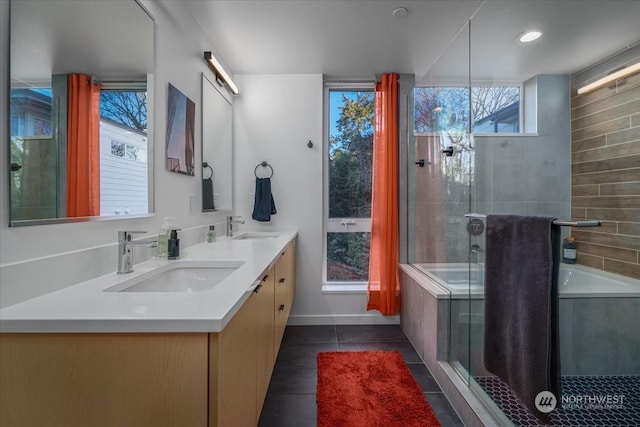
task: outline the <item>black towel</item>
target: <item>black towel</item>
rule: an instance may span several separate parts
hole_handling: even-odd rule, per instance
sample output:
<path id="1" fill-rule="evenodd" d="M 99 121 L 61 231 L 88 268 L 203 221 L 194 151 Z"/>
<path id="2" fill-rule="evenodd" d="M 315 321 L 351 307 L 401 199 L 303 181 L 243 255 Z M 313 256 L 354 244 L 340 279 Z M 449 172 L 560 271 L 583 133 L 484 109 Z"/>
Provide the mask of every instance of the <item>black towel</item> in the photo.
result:
<path id="1" fill-rule="evenodd" d="M 215 210 L 214 203 L 213 183 L 211 178 L 204 178 L 202 184 L 202 194 L 203 210 Z"/>
<path id="2" fill-rule="evenodd" d="M 558 339 L 558 295 L 559 227 L 553 225 L 551 217 L 504 215 L 487 215 L 485 273 L 484 366 L 507 383 L 526 407 L 541 421 L 550 423 L 550 414 L 536 410 L 535 397 L 542 391 L 552 392 L 557 398 L 557 407 L 561 406 L 559 346 Z"/>
<path id="3" fill-rule="evenodd" d="M 271 220 L 271 215 L 276 214 L 277 213 L 273 197 L 271 191 L 271 185 L 270 178 L 260 178 L 256 177 L 254 207 L 252 217 L 254 220 L 262 222 L 267 222 Z"/>

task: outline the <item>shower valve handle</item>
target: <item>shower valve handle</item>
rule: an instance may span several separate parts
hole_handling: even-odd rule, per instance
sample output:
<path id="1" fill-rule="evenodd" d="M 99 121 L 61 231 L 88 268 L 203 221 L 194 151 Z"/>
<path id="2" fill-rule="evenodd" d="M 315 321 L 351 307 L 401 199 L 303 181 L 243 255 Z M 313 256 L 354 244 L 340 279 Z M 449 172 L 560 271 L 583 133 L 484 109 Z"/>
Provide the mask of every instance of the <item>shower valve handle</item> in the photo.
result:
<path id="1" fill-rule="evenodd" d="M 448 157 L 449 157 L 453 156 L 454 152 L 454 150 L 453 146 L 451 146 L 441 151 L 441 152 L 447 156 Z"/>

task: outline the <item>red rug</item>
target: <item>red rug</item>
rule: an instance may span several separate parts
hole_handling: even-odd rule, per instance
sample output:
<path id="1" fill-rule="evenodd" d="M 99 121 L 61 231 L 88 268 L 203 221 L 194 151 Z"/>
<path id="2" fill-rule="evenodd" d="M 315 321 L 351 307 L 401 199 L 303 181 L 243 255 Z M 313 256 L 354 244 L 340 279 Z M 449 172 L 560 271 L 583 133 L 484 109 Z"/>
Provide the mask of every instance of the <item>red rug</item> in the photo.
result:
<path id="1" fill-rule="evenodd" d="M 413 377 L 399 352 L 395 351 L 366 351 L 364 352 L 326 352 L 318 354 L 318 372 L 317 401 L 318 427 L 428 427 L 440 425 L 427 402 L 421 389 Z"/>

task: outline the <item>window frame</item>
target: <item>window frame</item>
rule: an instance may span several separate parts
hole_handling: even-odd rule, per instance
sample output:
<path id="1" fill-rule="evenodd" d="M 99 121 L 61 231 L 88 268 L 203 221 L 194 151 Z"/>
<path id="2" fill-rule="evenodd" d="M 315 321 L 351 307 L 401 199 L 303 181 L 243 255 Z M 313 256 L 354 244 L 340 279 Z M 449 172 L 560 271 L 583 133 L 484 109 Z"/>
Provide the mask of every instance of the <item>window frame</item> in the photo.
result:
<path id="1" fill-rule="evenodd" d="M 518 87 L 519 92 L 518 109 L 518 125 L 520 132 L 476 132 L 471 128 L 471 133 L 475 136 L 509 136 L 530 135 L 532 134 L 524 131 L 524 106 L 525 108 L 524 99 L 525 88 L 523 83 L 500 82 L 491 84 L 485 83 L 468 86 L 469 85 L 443 84 L 418 84 L 414 86 L 414 90 L 421 88 L 443 88 L 462 87 L 471 89 L 478 87 Z M 427 136 L 437 134 L 440 132 L 422 132 L 415 130 L 415 124 L 413 134 L 416 136 Z M 415 121 L 415 114 L 412 114 Z M 415 105 L 411 107 L 415 110 Z"/>
<path id="2" fill-rule="evenodd" d="M 371 218 L 329 218 L 329 160 L 330 116 L 330 92 L 335 91 L 375 91 L 375 81 L 353 81 L 329 82 L 325 81 L 323 89 L 323 184 L 323 211 L 322 244 L 323 257 L 322 268 L 322 290 L 332 292 L 360 293 L 366 291 L 368 281 L 329 281 L 327 277 L 328 255 L 327 239 L 328 233 L 350 232 L 371 232 Z"/>

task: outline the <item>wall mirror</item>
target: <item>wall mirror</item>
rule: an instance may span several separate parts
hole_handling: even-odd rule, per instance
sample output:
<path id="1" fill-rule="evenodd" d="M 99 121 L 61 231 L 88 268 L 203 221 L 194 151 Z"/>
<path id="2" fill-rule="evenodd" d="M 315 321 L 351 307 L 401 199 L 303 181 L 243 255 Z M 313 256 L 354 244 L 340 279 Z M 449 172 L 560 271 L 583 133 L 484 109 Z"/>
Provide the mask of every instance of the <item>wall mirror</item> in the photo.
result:
<path id="1" fill-rule="evenodd" d="M 152 97 L 151 91 L 154 68 L 154 20 L 136 0 L 84 2 L 69 0 L 51 0 L 13 1 L 10 5 L 10 148 L 10 226 L 17 226 L 142 216 L 153 212 Z"/>
<path id="2" fill-rule="evenodd" d="M 231 97 L 224 87 L 206 77 L 203 72 L 202 79 L 202 151 L 203 155 L 202 188 L 202 194 L 203 212 L 227 210 L 232 210 L 232 106 Z"/>

